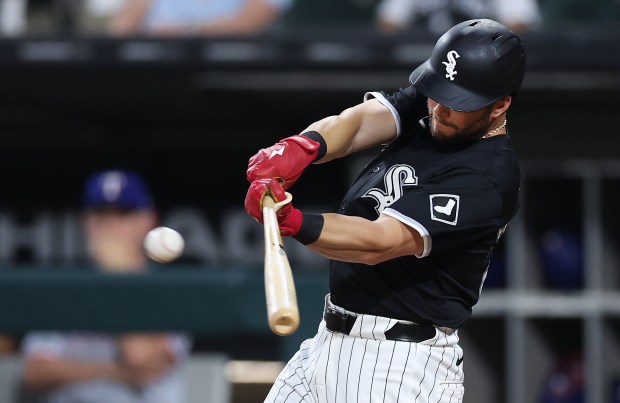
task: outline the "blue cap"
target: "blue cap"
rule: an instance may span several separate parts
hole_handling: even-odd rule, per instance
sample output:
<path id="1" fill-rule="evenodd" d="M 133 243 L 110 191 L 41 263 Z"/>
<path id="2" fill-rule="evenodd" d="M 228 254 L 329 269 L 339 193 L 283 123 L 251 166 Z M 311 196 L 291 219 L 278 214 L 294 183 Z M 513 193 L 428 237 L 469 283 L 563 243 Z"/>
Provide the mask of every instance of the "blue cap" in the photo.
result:
<path id="1" fill-rule="evenodd" d="M 153 202 L 147 185 L 140 175 L 132 171 L 120 170 L 108 170 L 95 173 L 90 176 L 86 182 L 83 198 L 83 206 L 87 209 L 91 209 L 108 208 L 126 210 L 135 210 L 153 208 Z"/>

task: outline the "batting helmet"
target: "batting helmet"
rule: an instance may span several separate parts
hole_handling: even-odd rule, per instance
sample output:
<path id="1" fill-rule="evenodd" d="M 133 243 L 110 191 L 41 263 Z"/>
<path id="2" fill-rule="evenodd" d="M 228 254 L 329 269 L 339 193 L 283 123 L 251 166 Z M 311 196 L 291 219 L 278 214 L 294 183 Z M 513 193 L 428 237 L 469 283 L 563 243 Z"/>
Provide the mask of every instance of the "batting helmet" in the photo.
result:
<path id="1" fill-rule="evenodd" d="M 411 73 L 410 82 L 419 92 L 443 105 L 455 110 L 469 112 L 481 109 L 492 104 L 503 97 L 517 92 L 521 85 L 525 70 L 525 52 L 520 39 L 516 34 L 498 22 L 487 19 L 475 19 L 457 24 L 440 37 L 435 46 L 430 58 Z"/>

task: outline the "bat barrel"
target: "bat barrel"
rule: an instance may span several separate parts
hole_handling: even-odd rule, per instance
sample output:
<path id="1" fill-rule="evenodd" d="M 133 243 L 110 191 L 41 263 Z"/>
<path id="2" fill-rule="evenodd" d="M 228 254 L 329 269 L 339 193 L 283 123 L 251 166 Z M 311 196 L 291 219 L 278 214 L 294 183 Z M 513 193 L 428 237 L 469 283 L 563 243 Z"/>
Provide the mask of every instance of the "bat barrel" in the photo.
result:
<path id="1" fill-rule="evenodd" d="M 277 220 L 275 203 L 270 196 L 265 196 L 263 203 L 264 235 L 265 241 L 265 261 L 264 266 L 265 286 L 268 320 L 270 328 L 275 334 L 283 336 L 289 335 L 296 331 L 299 325 L 299 316 L 295 285 L 293 279 L 290 264 L 282 243 Z"/>

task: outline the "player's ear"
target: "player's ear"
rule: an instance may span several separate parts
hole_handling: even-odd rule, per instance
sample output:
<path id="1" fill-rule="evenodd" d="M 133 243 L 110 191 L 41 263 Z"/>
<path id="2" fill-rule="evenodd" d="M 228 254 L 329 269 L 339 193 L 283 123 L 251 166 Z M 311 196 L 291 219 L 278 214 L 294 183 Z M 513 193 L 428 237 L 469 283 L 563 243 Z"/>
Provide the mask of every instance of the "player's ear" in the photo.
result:
<path id="1" fill-rule="evenodd" d="M 512 101 L 512 96 L 508 95 L 500 99 L 493 104 L 492 109 L 492 114 L 491 114 L 493 118 L 500 116 L 505 113 L 510 106 Z"/>

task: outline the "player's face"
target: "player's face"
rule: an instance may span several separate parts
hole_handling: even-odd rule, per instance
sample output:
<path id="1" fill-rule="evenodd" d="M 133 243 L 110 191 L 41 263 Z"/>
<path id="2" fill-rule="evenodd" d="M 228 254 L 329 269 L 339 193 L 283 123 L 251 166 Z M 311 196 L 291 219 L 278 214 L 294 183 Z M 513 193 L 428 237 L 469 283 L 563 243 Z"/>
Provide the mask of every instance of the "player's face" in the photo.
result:
<path id="1" fill-rule="evenodd" d="M 460 112 L 449 108 L 429 98 L 427 103 L 430 121 L 430 130 L 434 139 L 440 141 L 446 141 L 463 142 L 472 141 L 480 138 L 487 132 L 491 122 L 492 106 L 471 112 Z"/>
<path id="2" fill-rule="evenodd" d="M 130 271 L 143 268 L 137 265 L 136 256 L 143 257 L 142 243 L 148 231 L 155 226 L 155 212 L 151 210 L 124 211 L 113 209 L 90 210 L 84 214 L 84 222 L 86 237 L 89 253 L 97 264 L 101 265 L 102 269 L 109 271 Z"/>

